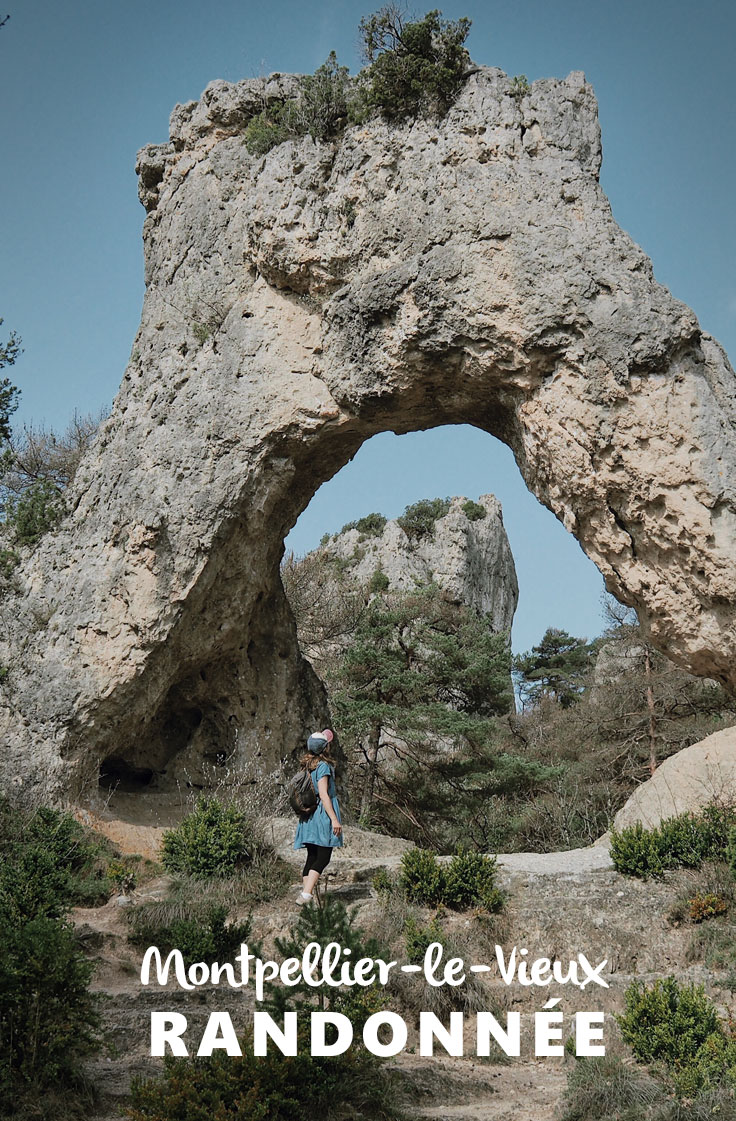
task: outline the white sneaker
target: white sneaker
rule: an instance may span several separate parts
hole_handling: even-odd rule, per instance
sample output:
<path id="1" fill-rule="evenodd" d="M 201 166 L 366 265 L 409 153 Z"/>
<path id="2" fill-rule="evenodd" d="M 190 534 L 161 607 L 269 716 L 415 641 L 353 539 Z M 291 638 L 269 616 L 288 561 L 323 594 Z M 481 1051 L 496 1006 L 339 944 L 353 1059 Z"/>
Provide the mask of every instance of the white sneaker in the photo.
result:
<path id="1" fill-rule="evenodd" d="M 313 902 L 313 895 L 305 893 L 302 890 L 296 898 L 296 903 L 301 906 Z"/>

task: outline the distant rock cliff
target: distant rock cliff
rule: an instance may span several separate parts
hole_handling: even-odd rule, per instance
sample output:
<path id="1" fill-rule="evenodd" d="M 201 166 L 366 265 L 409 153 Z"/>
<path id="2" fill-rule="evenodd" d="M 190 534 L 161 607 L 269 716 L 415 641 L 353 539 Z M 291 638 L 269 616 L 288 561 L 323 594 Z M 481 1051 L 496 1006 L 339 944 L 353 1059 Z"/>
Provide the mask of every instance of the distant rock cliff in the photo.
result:
<path id="1" fill-rule="evenodd" d="M 510 631 L 518 599 L 518 587 L 513 558 L 503 524 L 501 503 L 491 494 L 480 497 L 477 504 L 460 497 L 453 498 L 446 514 L 436 520 L 432 531 L 419 535 L 408 534 L 397 520 L 387 520 L 379 533 L 367 533 L 359 528 L 350 528 L 332 537 L 323 547 L 327 555 L 339 558 L 349 569 L 351 581 L 368 586 L 376 571 L 384 573 L 391 591 L 408 591 L 433 580 L 451 601 L 471 607 L 489 616 L 494 631 Z M 470 517 L 463 507 L 471 511 Z"/>

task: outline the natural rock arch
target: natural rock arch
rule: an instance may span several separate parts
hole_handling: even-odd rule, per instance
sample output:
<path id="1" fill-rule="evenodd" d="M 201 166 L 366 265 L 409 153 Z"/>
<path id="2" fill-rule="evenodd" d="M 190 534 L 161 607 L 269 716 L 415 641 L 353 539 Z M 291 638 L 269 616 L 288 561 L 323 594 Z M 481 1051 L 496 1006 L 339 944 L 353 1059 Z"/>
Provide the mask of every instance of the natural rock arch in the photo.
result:
<path id="1" fill-rule="evenodd" d="M 197 772 L 203 756 L 260 757 L 265 767 L 289 752 L 314 719 L 325 716 L 322 689 L 300 655 L 277 573 L 283 538 L 311 496 L 372 434 L 465 422 L 485 429 L 511 446 L 527 485 L 573 532 L 616 596 L 637 607 L 654 643 L 689 670 L 735 683 L 734 374 L 720 345 L 700 330 L 694 314 L 654 280 L 649 259 L 616 225 L 598 182 L 601 151 L 595 99 L 582 74 L 537 82 L 519 101 L 500 70 L 479 68 L 446 118 L 391 127 L 378 120 L 347 131 L 338 144 L 290 141 L 257 160 L 242 143 L 243 124 L 266 101 L 289 94 L 294 79 L 211 84 L 200 101 L 174 110 L 170 143 L 144 149 L 139 158 L 147 287 L 140 330 L 114 407 L 72 489 L 69 518 L 22 566 L 16 594 L 3 603 L 6 642 L 0 660 L 13 666 L 0 709 L 4 783 L 71 793 L 96 776 L 99 764 L 128 777 Z"/>

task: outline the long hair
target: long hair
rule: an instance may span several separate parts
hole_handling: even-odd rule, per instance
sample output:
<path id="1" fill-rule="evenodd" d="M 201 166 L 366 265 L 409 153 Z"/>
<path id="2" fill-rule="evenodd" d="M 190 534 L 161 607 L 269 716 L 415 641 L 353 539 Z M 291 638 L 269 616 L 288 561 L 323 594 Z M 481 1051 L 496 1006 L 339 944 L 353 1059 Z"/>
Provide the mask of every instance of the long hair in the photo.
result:
<path id="1" fill-rule="evenodd" d="M 311 772 L 316 769 L 319 763 L 323 761 L 327 763 L 334 769 L 336 765 L 336 760 L 330 754 L 327 747 L 324 751 L 319 754 L 315 754 L 311 752 L 307 752 L 301 756 L 300 761 L 301 766 Z"/>

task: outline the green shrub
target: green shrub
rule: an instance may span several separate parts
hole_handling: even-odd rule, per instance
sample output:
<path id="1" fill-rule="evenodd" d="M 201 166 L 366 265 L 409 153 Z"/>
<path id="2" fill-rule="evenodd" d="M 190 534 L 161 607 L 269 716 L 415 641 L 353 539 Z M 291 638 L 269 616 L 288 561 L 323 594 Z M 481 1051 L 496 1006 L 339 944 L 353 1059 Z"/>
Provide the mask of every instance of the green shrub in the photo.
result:
<path id="1" fill-rule="evenodd" d="M 517 100 L 519 100 L 529 92 L 531 87 L 528 82 L 526 75 L 520 75 L 513 77 L 509 91 L 510 96 Z"/>
<path id="2" fill-rule="evenodd" d="M 42 806 L 28 817 L 15 813 L 7 803 L 1 808 L 0 849 L 5 858 L 0 866 L 0 897 L 13 900 L 12 907 L 20 914 L 29 918 L 38 915 L 60 915 L 72 905 L 91 906 L 107 902 L 113 886 L 106 874 L 113 846 L 76 821 L 71 814 Z"/>
<path id="3" fill-rule="evenodd" d="M 18 497 L 9 501 L 6 507 L 6 525 L 12 533 L 14 542 L 21 546 L 35 546 L 44 534 L 56 526 L 65 512 L 63 499 L 58 489 L 45 480 L 32 485 Z"/>
<path id="4" fill-rule="evenodd" d="M 338 65 L 336 53 L 332 51 L 325 62 L 311 76 L 307 76 L 303 79 L 296 107 L 296 115 L 299 129 L 302 134 L 308 133 L 316 140 L 325 140 L 337 134 L 347 124 L 349 113 L 349 105 L 350 81 L 348 67 Z"/>
<path id="5" fill-rule="evenodd" d="M 408 961 L 412 963 L 422 963 L 428 948 L 433 943 L 437 942 L 444 946 L 443 930 L 436 915 L 427 925 L 420 926 L 414 917 L 409 916 L 406 921 L 404 929 L 404 936 L 406 952 Z"/>
<path id="6" fill-rule="evenodd" d="M 132 944 L 144 948 L 155 944 L 163 954 L 178 948 L 187 966 L 195 962 L 228 961 L 231 955 L 240 950 L 241 943 L 249 943 L 252 927 L 250 916 L 241 923 L 226 924 L 228 909 L 226 905 L 199 904 L 181 905 L 176 909 L 164 902 L 146 904 L 131 909 L 126 916 L 130 929 L 128 939 Z"/>
<path id="7" fill-rule="evenodd" d="M 404 853 L 401 859 L 401 867 L 399 877 L 400 886 L 409 901 L 432 906 L 442 902 L 446 879 L 444 869 L 437 861 L 435 853 L 421 848 L 413 848 Z"/>
<path id="8" fill-rule="evenodd" d="M 373 574 L 369 583 L 369 592 L 379 594 L 388 590 L 390 583 L 388 576 L 379 568 Z"/>
<path id="9" fill-rule="evenodd" d="M 266 1056 L 257 1058 L 245 1049 L 242 1059 L 217 1053 L 211 1058 L 193 1060 L 166 1058 L 161 1080 L 133 1080 L 131 1105 L 125 1113 L 131 1121 L 213 1121 L 312 1121 L 316 1117 L 349 1116 L 353 1118 L 389 1121 L 396 1116 L 396 1096 L 395 1077 L 373 1056 L 361 1048 L 351 1047 L 342 1055 L 331 1057 L 313 1057 L 308 1053 L 308 1042 L 303 1040 L 304 1052 L 292 1057 L 285 1057 L 271 1049 Z"/>
<path id="10" fill-rule="evenodd" d="M 443 115 L 453 102 L 464 80 L 470 59 L 464 45 L 472 23 L 466 17 L 453 22 L 442 19 L 440 10 L 430 11 L 420 20 L 405 23 L 396 5 L 388 5 L 360 22 L 364 56 L 369 65 L 363 76 L 364 85 L 362 96 L 365 112 L 379 112 L 391 119 L 422 114 Z"/>
<path id="11" fill-rule="evenodd" d="M 725 1037 L 714 1005 L 701 986 L 680 983 L 672 976 L 655 981 L 650 988 L 638 981 L 630 985 L 625 994 L 625 1012 L 617 1017 L 622 1037 L 631 1047 L 638 1061 L 649 1063 L 662 1063 L 672 1071 L 676 1092 L 681 1096 L 692 1097 L 698 1090 L 727 1082 L 736 1086 L 736 1041 Z"/>
<path id="12" fill-rule="evenodd" d="M 464 910 L 477 905 L 491 912 L 498 912 L 503 908 L 504 896 L 495 886 L 497 866 L 495 859 L 476 852 L 466 851 L 458 852 L 447 865 L 441 865 L 432 851 L 416 848 L 404 853 L 401 861 L 400 886 L 409 901 L 427 905 L 444 905 L 456 910 Z"/>
<path id="13" fill-rule="evenodd" d="M 382 533 L 387 521 L 386 517 L 379 513 L 373 512 L 357 520 L 344 524 L 340 532 L 343 533 L 350 530 L 355 529 L 366 536 L 380 536 Z"/>
<path id="14" fill-rule="evenodd" d="M 273 148 L 297 135 L 294 108 L 293 103 L 275 102 L 264 109 L 249 121 L 244 133 L 244 143 L 251 154 L 259 157 L 265 155 Z"/>
<path id="15" fill-rule="evenodd" d="M 0 959 L 0 1090 L 21 1109 L 26 1103 L 33 1116 L 50 1116 L 51 1104 L 37 1101 L 37 1094 L 50 1088 L 61 1093 L 79 1079 L 82 1059 L 100 1047 L 98 999 L 87 992 L 93 966 L 84 957 L 72 926 L 64 920 L 97 848 L 71 815 L 44 808 L 29 816 L 16 811 L 4 800 L 0 808 L 0 939 L 4 951 Z"/>
<path id="16" fill-rule="evenodd" d="M 17 566 L 20 559 L 18 554 L 13 549 L 3 548 L 0 551 L 0 579 L 7 581 L 11 578 L 13 572 Z"/>
<path id="17" fill-rule="evenodd" d="M 497 864 L 496 859 L 480 853 L 467 850 L 459 852 L 452 858 L 446 870 L 443 901 L 447 906 L 457 910 L 464 910 L 476 905 L 480 905 L 490 912 L 500 911 L 503 906 L 503 896 L 496 886 Z"/>
<path id="18" fill-rule="evenodd" d="M 678 867 L 697 868 L 707 859 L 723 859 L 727 854 L 729 837 L 736 823 L 736 811 L 732 807 L 706 806 L 699 814 L 688 813 L 665 820 L 656 828 L 650 830 L 637 823 L 620 831 L 612 829 L 610 851 L 616 869 L 620 872 L 642 878 L 661 876 L 666 870 Z"/>
<path id="19" fill-rule="evenodd" d="M 7 1092 L 12 1088 L 19 1096 L 44 1087 L 73 1083 L 78 1076 L 81 1060 L 100 1048 L 98 998 L 87 990 L 94 967 L 80 950 L 73 927 L 65 921 L 49 917 L 38 917 L 26 920 L 10 913 L 0 904 L 0 935 L 4 949 L 0 961 L 0 1086 Z"/>
<path id="20" fill-rule="evenodd" d="M 379 896 L 385 896 L 392 895 L 396 890 L 397 885 L 395 879 L 385 869 L 381 868 L 372 878 L 372 886 Z"/>
<path id="21" fill-rule="evenodd" d="M 486 517 L 487 513 L 486 508 L 473 500 L 466 500 L 462 506 L 463 512 L 470 522 L 480 520 Z"/>
<path id="22" fill-rule="evenodd" d="M 736 877 L 736 825 L 729 830 L 726 848 L 725 858 L 731 870 L 733 876 Z"/>
<path id="23" fill-rule="evenodd" d="M 253 831 L 244 813 L 233 806 L 226 807 L 216 799 L 201 797 L 193 811 L 175 828 L 164 833 L 162 848 L 162 862 L 167 871 L 187 874 L 197 878 L 225 877 L 252 860 L 255 849 Z"/>
<path id="24" fill-rule="evenodd" d="M 433 533 L 436 520 L 446 515 L 450 508 L 451 502 L 450 498 L 437 498 L 433 499 L 423 499 L 407 506 L 403 515 L 396 520 L 409 537 L 420 537 L 429 535 Z"/>

